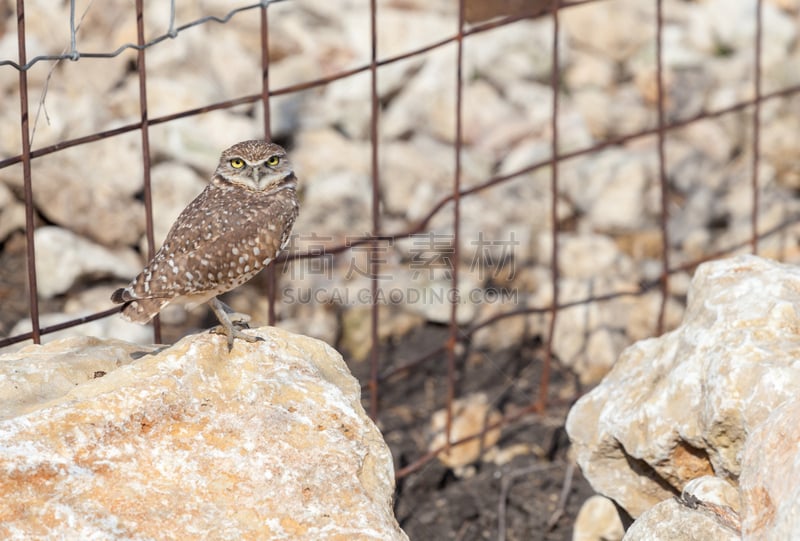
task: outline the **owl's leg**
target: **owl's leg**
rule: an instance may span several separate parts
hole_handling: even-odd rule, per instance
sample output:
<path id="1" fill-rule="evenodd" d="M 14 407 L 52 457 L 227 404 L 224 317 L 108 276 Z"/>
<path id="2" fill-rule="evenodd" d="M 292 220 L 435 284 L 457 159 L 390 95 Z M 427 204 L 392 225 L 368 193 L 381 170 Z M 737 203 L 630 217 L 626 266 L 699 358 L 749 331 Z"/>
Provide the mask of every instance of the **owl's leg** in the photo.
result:
<path id="1" fill-rule="evenodd" d="M 241 329 L 245 329 L 249 328 L 249 322 L 252 318 L 247 314 L 237 312 L 227 304 L 216 298 L 217 301 L 222 309 L 227 315 L 233 325 Z"/>
<path id="2" fill-rule="evenodd" d="M 220 322 L 220 326 L 210 330 L 215 333 L 224 334 L 227 338 L 229 352 L 232 351 L 234 339 L 237 338 L 250 342 L 263 341 L 261 337 L 244 333 L 232 322 L 225 309 L 225 305 L 215 297 L 208 302 L 212 310 Z"/>

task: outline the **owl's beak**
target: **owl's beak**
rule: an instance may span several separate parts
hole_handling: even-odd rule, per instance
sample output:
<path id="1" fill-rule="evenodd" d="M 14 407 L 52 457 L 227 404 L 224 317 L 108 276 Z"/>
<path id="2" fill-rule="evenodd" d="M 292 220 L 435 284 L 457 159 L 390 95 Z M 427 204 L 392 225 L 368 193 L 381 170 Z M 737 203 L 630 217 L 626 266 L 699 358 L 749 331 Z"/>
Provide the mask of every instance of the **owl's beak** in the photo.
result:
<path id="1" fill-rule="evenodd" d="M 273 183 L 274 179 L 274 172 L 264 165 L 260 165 L 259 167 L 253 169 L 253 178 L 255 183 L 261 190 L 265 189 Z"/>

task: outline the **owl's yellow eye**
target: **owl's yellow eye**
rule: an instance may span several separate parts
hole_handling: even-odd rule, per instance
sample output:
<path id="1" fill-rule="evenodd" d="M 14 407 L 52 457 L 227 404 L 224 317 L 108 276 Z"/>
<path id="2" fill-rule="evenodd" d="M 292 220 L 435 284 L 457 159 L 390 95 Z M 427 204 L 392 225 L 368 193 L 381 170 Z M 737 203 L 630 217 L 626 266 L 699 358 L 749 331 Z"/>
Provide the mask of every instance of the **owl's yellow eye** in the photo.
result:
<path id="1" fill-rule="evenodd" d="M 280 162 L 280 158 L 278 155 L 274 155 L 269 157 L 266 161 L 267 165 L 271 166 L 275 166 Z"/>
<path id="2" fill-rule="evenodd" d="M 235 158 L 230 160 L 230 164 L 233 168 L 237 169 L 241 169 L 245 165 L 243 160 L 239 158 Z"/>

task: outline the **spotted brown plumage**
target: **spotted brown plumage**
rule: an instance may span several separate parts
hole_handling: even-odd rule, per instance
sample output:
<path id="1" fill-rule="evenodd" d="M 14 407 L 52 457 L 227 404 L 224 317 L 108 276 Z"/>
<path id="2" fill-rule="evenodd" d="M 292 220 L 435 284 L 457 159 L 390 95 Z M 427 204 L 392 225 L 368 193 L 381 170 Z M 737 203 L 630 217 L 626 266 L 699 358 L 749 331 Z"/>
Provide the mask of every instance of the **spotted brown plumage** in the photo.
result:
<path id="1" fill-rule="evenodd" d="M 223 326 L 231 347 L 235 337 L 252 341 L 255 337 L 243 333 L 233 327 L 216 296 L 245 283 L 274 260 L 287 243 L 299 209 L 296 192 L 297 180 L 281 146 L 263 141 L 244 141 L 222 152 L 219 164 L 209 184 L 200 195 L 183 210 L 169 232 L 162 246 L 143 270 L 127 287 L 115 291 L 111 298 L 114 303 L 125 303 L 121 313 L 126 319 L 141 323 L 148 322 L 169 303 L 178 302 L 192 306 L 211 301 L 211 306 Z"/>

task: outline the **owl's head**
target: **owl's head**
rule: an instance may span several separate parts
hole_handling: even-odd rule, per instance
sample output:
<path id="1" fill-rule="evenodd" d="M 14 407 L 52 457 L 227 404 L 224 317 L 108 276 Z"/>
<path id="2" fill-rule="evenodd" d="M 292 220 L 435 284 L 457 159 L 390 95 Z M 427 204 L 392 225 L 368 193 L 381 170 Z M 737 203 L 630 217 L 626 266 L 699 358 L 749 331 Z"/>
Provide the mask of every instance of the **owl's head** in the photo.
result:
<path id="1" fill-rule="evenodd" d="M 238 143 L 229 148 L 222 153 L 215 175 L 223 181 L 252 191 L 267 192 L 296 187 L 296 179 L 291 165 L 283 148 L 276 144 L 260 140 L 251 140 Z"/>

